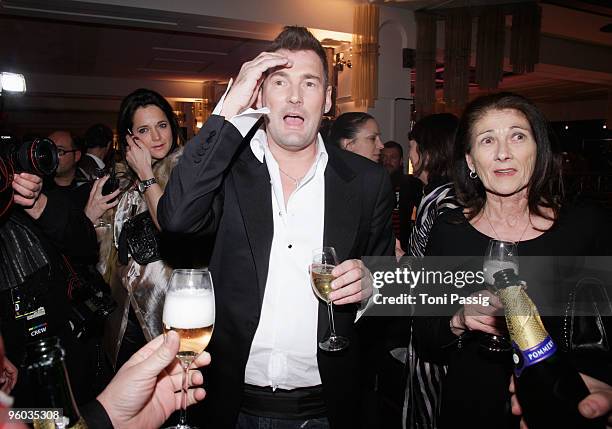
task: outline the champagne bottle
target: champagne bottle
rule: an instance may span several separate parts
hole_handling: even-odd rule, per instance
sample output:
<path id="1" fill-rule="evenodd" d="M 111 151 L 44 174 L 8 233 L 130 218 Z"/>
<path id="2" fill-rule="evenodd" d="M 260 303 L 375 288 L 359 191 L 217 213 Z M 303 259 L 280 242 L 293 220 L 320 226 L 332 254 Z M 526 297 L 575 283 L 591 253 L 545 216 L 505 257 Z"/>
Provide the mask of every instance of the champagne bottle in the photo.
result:
<path id="1" fill-rule="evenodd" d="M 505 316 L 514 351 L 512 355 L 515 368 L 515 383 L 517 397 L 522 409 L 524 419 L 530 429 L 552 428 L 583 429 L 605 428 L 603 419 L 587 419 L 578 412 L 578 403 L 588 395 L 589 391 L 576 369 L 572 367 L 560 352 L 543 325 L 538 310 L 525 291 L 525 283 L 518 278 L 513 269 L 505 269 L 494 274 L 497 293 L 505 308 Z"/>
<path id="2" fill-rule="evenodd" d="M 27 345 L 24 365 L 25 369 L 25 381 L 29 391 L 28 406 L 33 408 L 58 409 L 62 411 L 58 418 L 33 420 L 34 429 L 87 429 L 87 425 L 81 417 L 72 393 L 69 380 L 64 361 L 65 352 L 61 346 L 58 337 L 48 337 Z"/>

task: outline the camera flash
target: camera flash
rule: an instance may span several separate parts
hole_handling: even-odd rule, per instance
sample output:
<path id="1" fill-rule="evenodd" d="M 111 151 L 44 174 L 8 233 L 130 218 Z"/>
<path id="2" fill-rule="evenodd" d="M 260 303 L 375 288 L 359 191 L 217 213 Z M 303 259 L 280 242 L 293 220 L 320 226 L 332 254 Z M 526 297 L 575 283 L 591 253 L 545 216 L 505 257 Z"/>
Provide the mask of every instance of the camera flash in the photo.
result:
<path id="1" fill-rule="evenodd" d="M 2 72 L 0 75 L 0 92 L 4 91 L 15 92 L 20 92 L 22 93 L 26 91 L 26 86 L 25 77 L 21 74 L 10 73 L 6 72 Z"/>

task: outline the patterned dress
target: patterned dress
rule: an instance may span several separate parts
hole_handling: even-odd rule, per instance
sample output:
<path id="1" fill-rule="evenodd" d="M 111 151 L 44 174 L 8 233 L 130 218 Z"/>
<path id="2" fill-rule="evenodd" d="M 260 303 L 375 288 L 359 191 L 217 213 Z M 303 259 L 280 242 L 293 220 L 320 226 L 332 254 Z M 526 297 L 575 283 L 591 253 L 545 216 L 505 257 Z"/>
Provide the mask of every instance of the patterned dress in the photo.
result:
<path id="1" fill-rule="evenodd" d="M 424 256 L 429 234 L 434 223 L 438 216 L 446 211 L 454 209 L 459 206 L 456 200 L 454 188 L 452 182 L 448 182 L 438 186 L 432 185 L 424 187 L 424 192 L 433 187 L 434 188 L 424 195 L 418 208 L 415 224 L 409 240 L 409 246 L 408 251 L 411 256 L 416 256 L 420 257 Z"/>
<path id="2" fill-rule="evenodd" d="M 403 410 L 404 429 L 437 429 L 437 419 L 440 409 L 441 381 L 446 372 L 446 367 L 423 361 L 416 355 L 411 337 L 407 355 L 407 365 L 408 373 Z M 418 208 L 415 224 L 409 240 L 408 255 L 418 257 L 424 257 L 430 232 L 435 221 L 442 213 L 459 207 L 452 182 L 437 181 L 429 183 L 424 189 L 424 195 Z"/>

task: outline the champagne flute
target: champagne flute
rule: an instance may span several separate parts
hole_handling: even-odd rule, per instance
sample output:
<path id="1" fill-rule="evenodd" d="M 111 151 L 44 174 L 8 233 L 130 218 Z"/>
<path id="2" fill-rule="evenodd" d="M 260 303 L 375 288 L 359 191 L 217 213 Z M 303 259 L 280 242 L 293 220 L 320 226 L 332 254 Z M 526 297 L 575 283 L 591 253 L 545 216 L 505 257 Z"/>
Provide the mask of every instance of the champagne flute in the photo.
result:
<path id="1" fill-rule="evenodd" d="M 197 428 L 186 423 L 187 392 L 188 386 L 188 368 L 196 357 L 206 349 L 212 335 L 215 317 L 215 305 L 213 285 L 210 271 L 203 269 L 174 269 L 170 278 L 163 309 L 163 318 L 164 334 L 173 329 L 180 337 L 180 346 L 177 355 L 183 369 L 181 404 L 179 423 L 169 429 L 195 429 Z"/>
<path id="2" fill-rule="evenodd" d="M 505 269 L 513 269 L 518 276 L 519 270 L 517 243 L 493 239 L 489 241 L 484 259 L 483 268 L 485 282 L 489 290 L 497 295 L 497 290 L 495 286 L 494 274 Z M 485 333 L 481 345 L 491 352 L 502 352 L 511 350 L 511 343 L 505 336 L 486 334 Z"/>
<path id="3" fill-rule="evenodd" d="M 349 340 L 344 337 L 336 335 L 333 314 L 333 303 L 329 298 L 329 294 L 332 290 L 331 283 L 334 279 L 332 271 L 338 262 L 334 247 L 323 247 L 313 251 L 312 263 L 310 267 L 311 281 L 312 286 L 315 293 L 319 298 L 327 303 L 331 332 L 329 337 L 322 342 L 319 343 L 319 347 L 323 350 L 328 351 L 339 351 L 345 349 L 349 344 Z"/>

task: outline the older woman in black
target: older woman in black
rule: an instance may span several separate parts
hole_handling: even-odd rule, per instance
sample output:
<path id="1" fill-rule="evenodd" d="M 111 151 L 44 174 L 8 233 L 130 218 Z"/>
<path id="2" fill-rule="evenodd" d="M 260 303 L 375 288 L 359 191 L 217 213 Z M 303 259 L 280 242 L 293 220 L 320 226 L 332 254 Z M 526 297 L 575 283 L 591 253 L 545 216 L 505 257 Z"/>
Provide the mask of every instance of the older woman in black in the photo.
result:
<path id="1" fill-rule="evenodd" d="M 468 106 L 459 124 L 454 157 L 457 194 L 464 208 L 455 209 L 439 217 L 432 229 L 425 255 L 447 256 L 484 255 L 489 239 L 517 242 L 520 256 L 571 255 L 610 255 L 610 232 L 605 217 L 595 208 L 562 205 L 561 168 L 548 133 L 547 122 L 535 106 L 518 95 L 503 93 L 478 98 Z M 464 305 L 452 316 L 436 318 L 416 317 L 414 323 L 415 346 L 420 357 L 426 360 L 448 365 L 448 372 L 443 381 L 441 414 L 439 427 L 504 428 L 518 427 L 518 419 L 511 416 L 508 387 L 512 368 L 509 354 L 488 352 L 481 346 L 482 336 L 475 333 L 503 334 L 504 323 L 500 306 Z M 573 362 L 579 370 L 611 384 L 612 380 L 610 345 L 604 341 L 599 348 L 584 359 L 577 359 Z M 545 326 L 558 345 L 572 343 L 564 339 L 559 316 L 544 319 Z M 596 334 L 605 339 L 611 335 L 609 318 L 603 317 L 604 324 L 594 328 Z M 538 282 L 532 282 L 530 293 L 536 294 Z M 482 264 L 468 268 L 482 270 Z M 543 266 L 540 272 L 551 273 Z M 537 305 L 546 303 L 535 299 Z M 570 347 L 568 351 L 573 358 L 573 351 Z"/>

